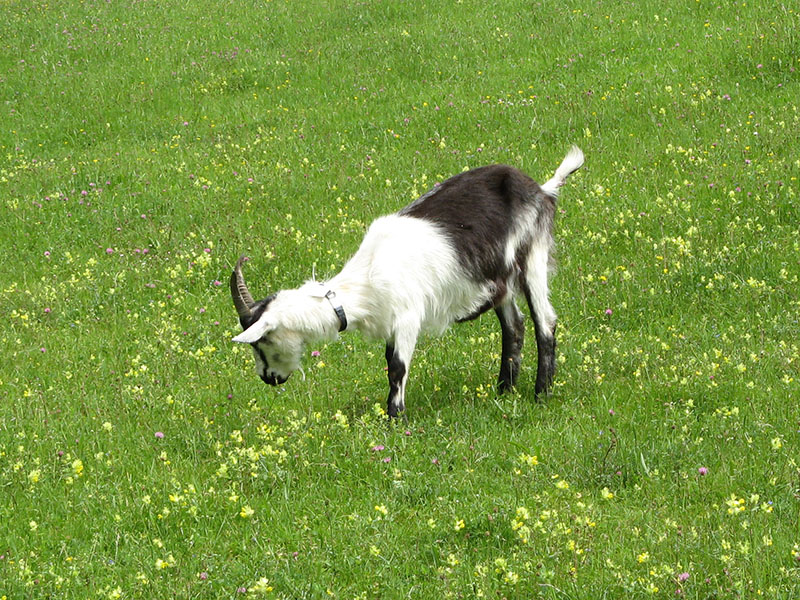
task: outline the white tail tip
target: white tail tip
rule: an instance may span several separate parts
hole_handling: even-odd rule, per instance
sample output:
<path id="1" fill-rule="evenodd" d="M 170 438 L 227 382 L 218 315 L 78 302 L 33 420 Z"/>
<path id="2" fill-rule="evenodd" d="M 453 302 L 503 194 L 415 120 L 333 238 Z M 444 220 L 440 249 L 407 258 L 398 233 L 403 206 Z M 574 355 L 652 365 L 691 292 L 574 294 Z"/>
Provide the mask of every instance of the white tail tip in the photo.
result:
<path id="1" fill-rule="evenodd" d="M 580 148 L 573 145 L 557 169 L 553 177 L 541 186 L 542 190 L 547 193 L 554 196 L 558 194 L 559 187 L 563 186 L 568 176 L 580 168 L 584 163 L 584 155 Z"/>

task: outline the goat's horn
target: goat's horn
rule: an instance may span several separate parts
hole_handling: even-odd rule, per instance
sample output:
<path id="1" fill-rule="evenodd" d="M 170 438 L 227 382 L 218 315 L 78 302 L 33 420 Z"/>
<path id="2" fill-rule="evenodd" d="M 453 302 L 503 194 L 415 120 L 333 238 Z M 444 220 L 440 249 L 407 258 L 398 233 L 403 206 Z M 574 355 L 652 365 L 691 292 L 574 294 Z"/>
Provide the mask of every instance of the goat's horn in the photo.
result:
<path id="1" fill-rule="evenodd" d="M 252 315 L 251 308 L 255 303 L 247 287 L 242 273 L 241 266 L 246 259 L 243 255 L 238 261 L 231 276 L 230 283 L 231 293 L 235 307 L 240 318 L 246 318 Z"/>

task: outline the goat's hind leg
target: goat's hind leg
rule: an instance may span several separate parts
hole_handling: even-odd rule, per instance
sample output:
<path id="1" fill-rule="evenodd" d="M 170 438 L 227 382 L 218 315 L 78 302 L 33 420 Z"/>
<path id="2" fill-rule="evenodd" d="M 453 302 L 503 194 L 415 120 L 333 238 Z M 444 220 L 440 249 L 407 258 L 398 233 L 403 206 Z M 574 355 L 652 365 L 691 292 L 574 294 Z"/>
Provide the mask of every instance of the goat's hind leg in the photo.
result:
<path id="1" fill-rule="evenodd" d="M 502 393 L 511 389 L 515 386 L 520 368 L 520 356 L 523 345 L 525 329 L 523 317 L 513 299 L 509 299 L 504 303 L 494 309 L 500 322 L 502 334 L 502 354 L 500 370 L 498 381 L 498 391 Z"/>
<path id="2" fill-rule="evenodd" d="M 549 300 L 548 277 L 548 252 L 543 249 L 532 251 L 528 262 L 524 285 L 525 294 L 535 326 L 538 360 L 535 392 L 537 396 L 549 393 L 552 385 L 556 368 L 556 340 L 555 335 L 557 319 L 556 314 Z"/>

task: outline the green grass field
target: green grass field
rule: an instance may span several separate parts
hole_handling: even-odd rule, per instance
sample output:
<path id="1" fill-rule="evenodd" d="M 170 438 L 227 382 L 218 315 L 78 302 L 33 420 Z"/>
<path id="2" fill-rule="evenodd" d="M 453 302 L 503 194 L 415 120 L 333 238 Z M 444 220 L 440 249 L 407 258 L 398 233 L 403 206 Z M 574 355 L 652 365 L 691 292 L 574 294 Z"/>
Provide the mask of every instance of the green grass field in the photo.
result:
<path id="1" fill-rule="evenodd" d="M 561 2 L 401 1 L 42 2 L 0 1 L 0 342 L 0 598 L 413 598 L 783 598 L 800 597 L 800 196 L 800 6 L 790 1 Z M 559 267 L 550 287 L 559 319 L 559 369 L 553 394 L 543 403 L 533 402 L 536 358 L 531 322 L 518 392 L 495 396 L 501 332 L 492 314 L 420 343 L 411 369 L 405 421 L 387 424 L 382 414 L 387 392 L 383 345 L 350 333 L 330 345 L 307 348 L 306 375 L 271 389 L 255 377 L 250 351 L 229 341 L 239 330 L 226 281 L 239 254 L 251 256 L 246 275 L 256 296 L 334 274 L 355 250 L 370 220 L 398 209 L 443 179 L 466 168 L 502 161 L 520 167 L 540 182 L 549 178 L 572 142 L 583 148 L 588 162 L 564 187 L 556 227 Z"/>

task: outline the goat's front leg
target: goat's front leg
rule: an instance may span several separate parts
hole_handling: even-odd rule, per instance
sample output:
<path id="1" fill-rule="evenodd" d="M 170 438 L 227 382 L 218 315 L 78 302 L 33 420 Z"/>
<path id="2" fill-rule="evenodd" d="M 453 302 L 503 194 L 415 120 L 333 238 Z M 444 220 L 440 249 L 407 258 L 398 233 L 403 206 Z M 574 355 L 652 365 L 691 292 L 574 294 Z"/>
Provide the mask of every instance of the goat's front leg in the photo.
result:
<path id="1" fill-rule="evenodd" d="M 515 386 L 520 367 L 520 356 L 523 345 L 525 329 L 523 317 L 514 301 L 511 299 L 494 309 L 501 323 L 502 337 L 502 356 L 498 384 L 499 392 L 502 393 L 511 389 Z"/>
<path id="2" fill-rule="evenodd" d="M 386 358 L 388 369 L 389 393 L 387 403 L 387 412 L 390 418 L 396 417 L 405 410 L 405 390 L 411 358 L 416 344 L 416 334 L 397 335 L 393 341 L 387 341 L 386 348 Z"/>

